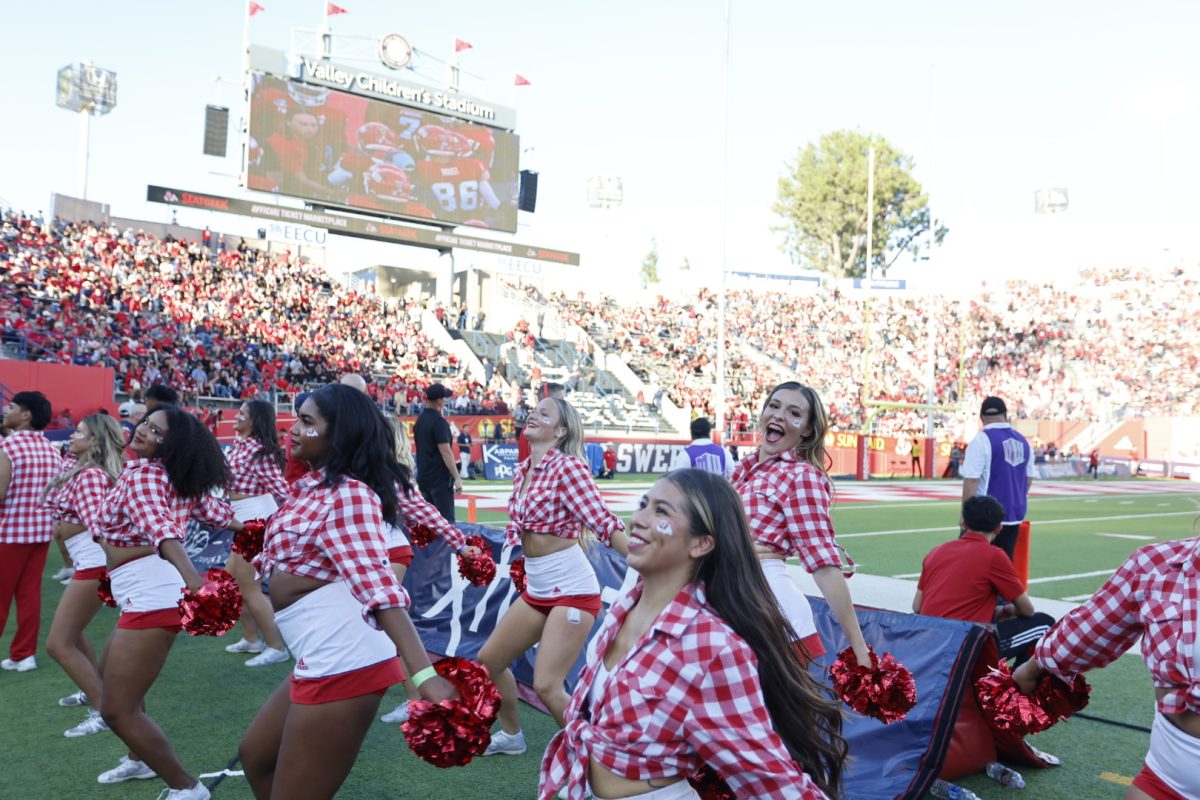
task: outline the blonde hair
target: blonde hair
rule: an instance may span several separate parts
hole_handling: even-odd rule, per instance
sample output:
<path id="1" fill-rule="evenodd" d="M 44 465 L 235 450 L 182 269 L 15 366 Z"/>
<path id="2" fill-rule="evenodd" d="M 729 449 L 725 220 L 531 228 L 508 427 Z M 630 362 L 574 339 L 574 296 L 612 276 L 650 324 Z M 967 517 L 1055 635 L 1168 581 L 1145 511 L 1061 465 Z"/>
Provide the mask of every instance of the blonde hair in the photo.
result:
<path id="1" fill-rule="evenodd" d="M 411 445 L 407 432 L 406 423 L 399 417 L 394 417 L 390 420 L 394 435 L 394 446 L 397 459 L 400 463 L 408 467 L 411 472 L 415 467 L 415 463 Z"/>
<path id="2" fill-rule="evenodd" d="M 566 433 L 555 441 L 554 447 L 564 454 L 581 458 L 585 458 L 584 426 L 578 413 L 570 403 L 561 398 L 550 398 L 556 403 L 560 416 L 560 424 L 566 428 Z"/>
<path id="3" fill-rule="evenodd" d="M 564 454 L 569 456 L 578 458 L 586 461 L 585 452 L 584 426 L 578 413 L 571 404 L 564 399 L 553 397 L 560 415 L 560 423 L 567 431 L 555 441 L 554 447 Z M 579 541 L 581 546 L 587 549 L 597 540 L 594 531 L 583 525 Z"/>
<path id="4" fill-rule="evenodd" d="M 72 469 L 58 475 L 47 484 L 42 493 L 42 500 L 51 491 L 67 483 L 83 470 L 92 467 L 100 467 L 113 482 L 119 477 L 124 465 L 123 451 L 125 447 L 124 431 L 110 415 L 97 413 L 84 417 L 81 421 L 94 441 Z"/>

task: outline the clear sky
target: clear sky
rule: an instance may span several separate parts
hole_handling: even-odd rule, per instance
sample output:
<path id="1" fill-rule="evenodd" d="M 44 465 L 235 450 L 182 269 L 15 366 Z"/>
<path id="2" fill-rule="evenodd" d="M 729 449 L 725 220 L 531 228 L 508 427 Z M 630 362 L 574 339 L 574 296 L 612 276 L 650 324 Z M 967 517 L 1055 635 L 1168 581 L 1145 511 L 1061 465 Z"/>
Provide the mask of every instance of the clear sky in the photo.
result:
<path id="1" fill-rule="evenodd" d="M 972 282 L 1011 273 L 1044 274 L 1081 265 L 1194 261 L 1198 245 L 1200 141 L 1200 4 L 1189 2 L 894 2 L 733 0 L 730 81 L 729 268 L 788 271 L 770 209 L 783 165 L 802 146 L 829 130 L 848 128 L 881 134 L 916 159 L 916 174 L 951 233 L 930 264 L 898 263 L 897 274 L 934 274 Z M 462 55 L 463 68 L 487 79 L 466 78 L 463 89 L 517 109 L 525 166 L 542 173 L 537 213 L 523 214 L 517 240 L 582 252 L 582 284 L 611 287 L 634 274 L 654 235 L 667 277 L 686 256 L 697 282 L 719 269 L 724 1 L 720 0 L 645 0 L 415 3 L 410 0 L 338 0 L 350 13 L 331 19 L 334 32 L 368 36 L 400 32 L 418 49 L 446 59 L 455 36 L 475 45 Z M 7 112 L 0 128 L 0 198 L 29 210 L 47 207 L 50 192 L 76 193 L 78 117 L 53 105 L 56 69 L 86 59 L 119 73 L 119 108 L 93 122 L 89 198 L 107 201 L 118 215 L 166 220 L 170 210 L 143 202 L 148 183 L 237 195 L 235 163 L 201 155 L 204 104 L 237 105 L 239 75 L 244 0 L 115 0 L 105 3 L 60 0 L 10 7 L 0 37 Z M 253 42 L 286 50 L 292 27 L 315 27 L 325 0 L 259 0 L 266 8 L 251 23 Z M 586 207 L 586 180 L 593 175 L 619 176 L 626 187 L 624 208 L 605 211 Z M 360 247 L 329 252 L 332 260 L 356 267 L 365 259 L 408 265 L 428 256 L 394 249 L 368 254 Z M 1051 218 L 1033 215 L 1033 192 L 1046 185 L 1068 187 L 1072 208 Z M 237 230 L 232 217 L 182 210 L 179 222 Z M 441 65 L 417 58 L 418 69 L 441 78 Z M 514 89 L 517 71 L 533 84 Z"/>

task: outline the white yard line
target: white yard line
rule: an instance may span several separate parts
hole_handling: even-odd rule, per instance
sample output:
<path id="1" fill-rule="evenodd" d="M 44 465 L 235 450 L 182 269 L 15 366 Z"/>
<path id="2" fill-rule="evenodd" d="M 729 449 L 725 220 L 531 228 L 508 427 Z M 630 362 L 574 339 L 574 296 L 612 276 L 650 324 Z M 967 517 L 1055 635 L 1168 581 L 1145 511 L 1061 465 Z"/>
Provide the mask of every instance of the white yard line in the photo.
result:
<path id="1" fill-rule="evenodd" d="M 1114 533 L 1096 533 L 1095 535 L 1102 537 L 1140 541 L 1154 541 L 1157 537 L 1152 536 Z"/>
<path id="2" fill-rule="evenodd" d="M 1082 578 L 1102 576 L 1111 576 L 1115 570 L 1111 569 L 1100 570 L 1073 574 L 1037 578 L 1028 580 L 1029 585 L 1055 582 Z"/>
<path id="3" fill-rule="evenodd" d="M 1165 512 L 1146 514 L 1112 516 L 1049 520 L 1031 520 L 1032 527 L 1059 524 L 1073 524 L 1085 522 L 1091 522 L 1169 517 L 1178 516 L 1195 516 L 1196 511 L 1184 511 L 1180 512 Z M 954 529 L 948 526 L 914 529 L 903 529 L 867 532 L 838 534 L 836 538 L 840 539 L 933 532 L 942 532 Z"/>

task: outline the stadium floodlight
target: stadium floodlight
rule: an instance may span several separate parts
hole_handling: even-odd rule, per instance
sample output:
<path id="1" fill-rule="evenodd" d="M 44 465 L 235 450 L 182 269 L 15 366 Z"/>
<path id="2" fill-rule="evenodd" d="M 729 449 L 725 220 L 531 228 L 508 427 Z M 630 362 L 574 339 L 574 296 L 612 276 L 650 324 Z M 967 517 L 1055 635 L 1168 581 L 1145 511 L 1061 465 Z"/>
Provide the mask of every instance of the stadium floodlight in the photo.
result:
<path id="1" fill-rule="evenodd" d="M 97 67 L 89 61 L 68 65 L 58 70 L 57 79 L 56 105 L 67 110 L 79 113 L 81 122 L 80 135 L 80 160 L 79 197 L 86 200 L 91 116 L 108 114 L 115 109 L 117 102 L 117 81 L 115 72 Z"/>
<path id="2" fill-rule="evenodd" d="M 603 209 L 619 207 L 623 202 L 623 183 L 620 177 L 593 176 L 587 180 L 587 189 L 588 205 L 592 208 Z"/>
<path id="3" fill-rule="evenodd" d="M 1069 202 L 1067 188 L 1044 188 L 1035 191 L 1035 213 L 1042 214 L 1053 214 L 1068 210 Z"/>

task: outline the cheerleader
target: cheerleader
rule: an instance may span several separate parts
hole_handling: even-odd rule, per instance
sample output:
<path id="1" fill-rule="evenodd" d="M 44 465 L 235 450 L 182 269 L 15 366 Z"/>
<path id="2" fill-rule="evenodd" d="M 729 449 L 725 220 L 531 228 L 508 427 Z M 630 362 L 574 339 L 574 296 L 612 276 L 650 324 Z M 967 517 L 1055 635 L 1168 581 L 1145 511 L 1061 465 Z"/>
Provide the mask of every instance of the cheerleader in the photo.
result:
<path id="1" fill-rule="evenodd" d="M 225 453 L 231 476 L 229 496 L 236 517 L 240 522 L 269 518 L 287 498 L 289 487 L 282 473 L 286 460 L 278 439 L 275 411 L 268 402 L 256 399 L 243 403 L 235 419 L 234 431 L 238 438 Z M 239 553 L 230 553 L 226 568 L 237 582 L 246 607 L 242 620 L 244 635 L 239 641 L 225 647 L 226 652 L 258 654 L 246 661 L 246 666 L 255 667 L 288 661 L 289 654 L 274 622 L 270 605 L 253 568 Z"/>
<path id="2" fill-rule="evenodd" d="M 739 462 L 730 481 L 741 496 L 762 568 L 784 614 L 798 637 L 798 642 L 810 659 L 826 652 L 814 625 L 810 604 L 787 575 L 786 559 L 796 555 L 820 588 L 860 664 L 871 663 L 852 603 L 830 517 L 832 486 L 826 471 L 824 441 L 828 425 L 823 403 L 813 389 L 795 382 L 785 382 L 771 390 L 759 419 L 760 447 Z"/>
<path id="3" fill-rule="evenodd" d="M 137 458 L 126 465 L 116 484 L 106 497 L 94 533 L 103 540 L 113 595 L 122 614 L 99 662 L 103 685 L 101 717 L 131 750 L 116 767 L 97 777 L 102 784 L 160 777 L 169 787 L 162 800 L 205 800 L 210 796 L 206 787 L 185 770 L 162 730 L 144 711 L 144 698 L 164 665 L 176 636 L 182 628 L 178 603 L 185 588 L 197 591 L 204 583 L 184 551 L 187 522 L 193 518 L 210 527 L 241 529 L 229 504 L 218 495 L 228 483 L 228 471 L 218 442 L 197 418 L 175 406 L 160 405 L 137 426 L 128 448 Z"/>
<path id="4" fill-rule="evenodd" d="M 406 611 L 409 599 L 390 568 L 380 528 L 399 521 L 397 486 L 407 478 L 395 457 L 387 422 L 367 396 L 345 385 L 328 385 L 316 391 L 303 404 L 289 437 L 293 457 L 306 462 L 313 470 L 294 484 L 292 495 L 269 523 L 264 549 L 255 562 L 261 574 L 269 576 L 276 623 L 296 658 L 293 674 L 268 698 L 242 739 L 239 754 L 255 798 L 333 798 L 350 770 L 387 688 L 405 678 L 401 663 L 417 670 L 411 678 L 423 698 L 436 701 L 457 697 L 451 685 L 433 671 L 422 643 Z"/>
<path id="5" fill-rule="evenodd" d="M 396 457 L 407 477 L 406 481 L 397 483 L 397 495 L 401 520 L 399 525 L 384 524 L 384 533 L 388 559 L 398 582 L 402 583 L 415 554 L 405 531 L 419 525 L 427 527 L 446 542 L 456 553 L 480 553 L 479 548 L 467 547 L 465 535 L 453 524 L 447 521 L 434 506 L 415 490 L 411 478 L 414 462 L 412 451 L 404 422 L 394 418 L 388 422 L 393 432 Z M 379 719 L 386 723 L 402 723 L 408 720 L 409 715 L 407 699 Z M 409 696 L 416 697 L 418 693 L 410 680 L 406 679 L 403 684 Z"/>
<path id="6" fill-rule="evenodd" d="M 508 503 L 509 522 L 506 528 L 506 544 L 522 546 L 528 586 L 500 620 L 480 652 L 479 659 L 487 667 L 502 695 L 501 730 L 494 734 L 485 755 L 523 753 L 527 747 L 520 726 L 517 685 L 509 665 L 536 643 L 538 648 L 534 674 L 534 690 L 561 727 L 569 699 L 563 682 L 578 657 L 601 607 L 600 585 L 581 545 L 584 527 L 624 556 L 627 551 L 623 523 L 604 505 L 583 455 L 583 427 L 576 410 L 563 399 L 545 398 L 532 410 L 524 429 L 531 448 L 530 456 L 518 464 L 514 476 L 514 488 Z"/>
<path id="7" fill-rule="evenodd" d="M 627 561 L 640 577 L 632 590 L 613 605 L 589 648 L 588 658 L 566 711 L 566 725 L 549 743 L 541 768 L 538 799 L 627 798 L 673 800 L 701 797 L 686 780 L 708 767 L 739 797 L 811 800 L 838 796 L 846 750 L 838 707 L 813 680 L 792 643 L 792 633 L 759 566 L 737 495 L 722 477 L 700 470 L 685 469 L 669 473 L 650 489 L 631 518 Z"/>
<path id="8" fill-rule="evenodd" d="M 1012 676 L 1023 693 L 1032 693 L 1043 670 L 1070 682 L 1074 675 L 1108 665 L 1133 646 L 1140 636 L 1142 654 L 1155 687 L 1156 707 L 1148 751 L 1143 768 L 1125 794 L 1126 800 L 1200 800 L 1200 663 L 1200 538 L 1193 538 L 1148 545 L 1138 549 L 1090 599 L 1061 618 L 1037 644 L 1033 657 L 1018 667 Z"/>
<path id="9" fill-rule="evenodd" d="M 73 738 L 106 731 L 108 726 L 100 715 L 101 680 L 91 639 L 83 632 L 102 604 L 97 593 L 99 580 L 105 572 L 106 554 L 89 532 L 95 530 L 106 493 L 120 474 L 123 465 L 124 433 L 116 421 L 106 414 L 92 414 L 80 421 L 69 441 L 69 451 L 73 458 L 59 475 L 48 484 L 43 494 L 43 502 L 55 516 L 55 538 L 64 543 L 74 565 L 74 573 L 58 604 L 46 643 L 47 650 L 79 688 L 79 692 L 60 699 L 59 705 L 70 706 L 91 704 L 93 708 L 82 722 L 66 731 L 64 735 Z"/>

